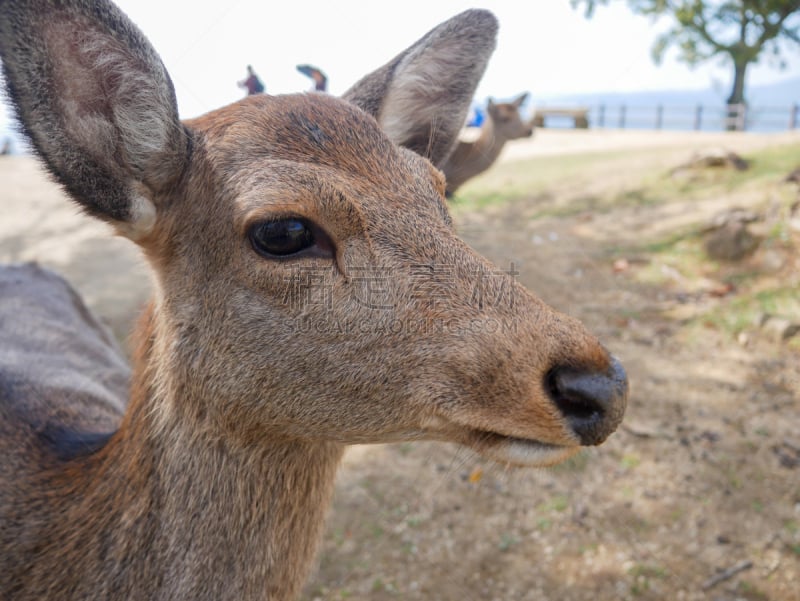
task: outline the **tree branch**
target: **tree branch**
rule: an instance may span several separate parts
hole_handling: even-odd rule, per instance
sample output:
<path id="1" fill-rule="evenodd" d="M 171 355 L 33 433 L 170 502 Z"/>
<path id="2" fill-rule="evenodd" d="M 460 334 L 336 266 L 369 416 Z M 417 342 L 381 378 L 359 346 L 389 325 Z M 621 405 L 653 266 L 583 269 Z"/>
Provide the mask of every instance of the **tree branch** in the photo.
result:
<path id="1" fill-rule="evenodd" d="M 797 31 L 789 29 L 784 27 L 781 34 L 789 39 L 794 42 L 800 44 L 800 35 Z"/>
<path id="2" fill-rule="evenodd" d="M 783 23 L 792 11 L 785 8 L 786 12 L 782 11 L 780 12 L 778 21 L 774 23 L 767 18 L 766 17 L 762 33 L 755 45 L 759 47 L 763 46 L 766 42 L 780 34 Z"/>
<path id="3" fill-rule="evenodd" d="M 705 42 L 714 48 L 716 52 L 721 52 L 730 53 L 733 49 L 732 47 L 720 43 L 712 37 L 708 30 L 708 24 L 704 14 L 697 12 L 692 17 L 692 27 L 700 36 Z"/>

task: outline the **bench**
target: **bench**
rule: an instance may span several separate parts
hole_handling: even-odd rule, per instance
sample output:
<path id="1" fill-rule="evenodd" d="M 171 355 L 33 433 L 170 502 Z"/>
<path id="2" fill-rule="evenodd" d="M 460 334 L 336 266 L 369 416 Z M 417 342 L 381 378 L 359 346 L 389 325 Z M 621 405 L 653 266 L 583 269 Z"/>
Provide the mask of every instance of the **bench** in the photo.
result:
<path id="1" fill-rule="evenodd" d="M 547 117 L 563 117 L 572 118 L 575 128 L 585 129 L 589 127 L 588 114 L 590 109 L 586 108 L 567 108 L 545 107 L 536 109 L 533 121 L 534 127 L 545 127 L 545 122 Z"/>

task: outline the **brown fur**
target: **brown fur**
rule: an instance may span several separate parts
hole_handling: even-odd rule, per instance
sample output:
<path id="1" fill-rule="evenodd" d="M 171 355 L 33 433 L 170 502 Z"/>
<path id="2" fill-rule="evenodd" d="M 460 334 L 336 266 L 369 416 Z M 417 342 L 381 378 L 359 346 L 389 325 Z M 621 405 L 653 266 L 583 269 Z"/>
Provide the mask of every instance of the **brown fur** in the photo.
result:
<path id="1" fill-rule="evenodd" d="M 438 27 L 340 100 L 326 95 L 254 96 L 186 123 L 178 123 L 170 79 L 148 42 L 114 6 L 93 0 L 22 0 L 0 2 L 0 49 L 11 98 L 38 153 L 79 205 L 137 241 L 154 269 L 155 294 L 138 327 L 132 375 L 109 337 L 70 288 L 56 276 L 32 267 L 0 268 L 0 597 L 9 599 L 290 600 L 296 597 L 310 569 L 345 444 L 426 439 L 457 441 L 503 461 L 539 465 L 565 458 L 582 444 L 598 444 L 619 425 L 628 388 L 621 368 L 577 321 L 553 311 L 471 250 L 455 236 L 444 200 L 442 175 L 419 151 L 440 165 L 446 158 L 495 41 L 496 22 L 486 11 L 468 11 Z M 303 217 L 317 227 L 318 244 L 304 254 L 274 260 L 255 252 L 248 237 L 251 225 L 286 215 Z M 589 426 L 577 424 L 572 411 L 596 394 L 609 404 Z"/>
<path id="2" fill-rule="evenodd" d="M 450 197 L 461 186 L 470 179 L 489 169 L 498 158 L 503 148 L 508 141 L 533 135 L 533 127 L 529 121 L 523 121 L 519 109 L 529 94 L 523 93 L 512 101 L 505 103 L 495 103 L 490 99 L 487 107 L 486 118 L 480 129 L 479 137 L 473 141 L 460 141 L 442 166 L 447 182 L 447 193 Z"/>

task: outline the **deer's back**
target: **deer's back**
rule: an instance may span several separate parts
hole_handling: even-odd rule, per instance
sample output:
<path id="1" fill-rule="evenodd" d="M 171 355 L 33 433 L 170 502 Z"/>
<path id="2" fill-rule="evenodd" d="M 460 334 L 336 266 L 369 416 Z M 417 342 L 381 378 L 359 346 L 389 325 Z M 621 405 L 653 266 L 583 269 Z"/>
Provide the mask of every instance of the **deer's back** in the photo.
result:
<path id="1" fill-rule="evenodd" d="M 4 459 L 0 464 L 0 496 L 9 494 L 9 482 L 52 467 L 75 456 L 93 452 L 116 430 L 125 407 L 130 374 L 128 365 L 110 333 L 91 313 L 71 286 L 60 277 L 34 264 L 0 267 L 0 454 Z"/>

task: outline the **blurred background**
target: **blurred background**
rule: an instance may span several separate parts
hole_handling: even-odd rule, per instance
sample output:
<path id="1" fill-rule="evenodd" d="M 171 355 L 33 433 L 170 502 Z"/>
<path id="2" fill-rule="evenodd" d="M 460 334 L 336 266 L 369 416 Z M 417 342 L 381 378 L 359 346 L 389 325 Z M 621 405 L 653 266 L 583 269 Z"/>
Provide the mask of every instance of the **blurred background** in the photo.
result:
<path id="1" fill-rule="evenodd" d="M 489 0 L 476 4 L 495 12 L 501 24 L 498 46 L 475 98 L 480 105 L 489 97 L 505 99 L 527 90 L 531 94 L 526 113 L 541 105 L 578 106 L 590 108 L 593 126 L 656 127 L 658 106 L 662 106 L 661 128 L 694 128 L 698 104 L 706 108 L 699 127 L 710 129 L 723 127 L 719 106 L 730 96 L 734 74 L 731 58 L 724 51 L 703 60 L 704 47 L 688 50 L 698 60 L 691 69 L 685 62 L 689 41 L 675 34 L 677 12 L 668 7 L 690 3 L 645 1 L 596 2 L 574 1 L 519 2 L 515 0 Z M 309 63 L 322 68 L 328 76 L 328 92 L 340 94 L 372 68 L 385 62 L 432 27 L 456 13 L 477 5 L 466 0 L 418 1 L 377 4 L 360 0 L 343 0 L 339 2 L 284 2 L 279 4 L 241 0 L 222 3 L 194 2 L 189 9 L 182 3 L 151 0 L 123 0 L 118 4 L 138 24 L 161 54 L 175 84 L 181 116 L 190 119 L 243 96 L 236 83 L 246 77 L 246 66 L 251 64 L 271 94 L 310 90 L 310 80 L 295 69 L 296 64 Z M 751 108 L 750 127 L 761 131 L 787 128 L 800 88 L 800 46 L 796 41 L 798 15 L 786 19 L 785 28 L 794 27 L 794 36 L 782 34 L 770 39 L 746 69 L 747 99 Z M 726 13 L 707 27 L 720 44 L 734 44 L 738 33 L 735 22 L 721 28 L 719 19 L 731 20 Z M 657 65 L 651 55 L 666 33 L 674 42 L 666 47 Z M 0 137 L 10 132 L 8 111 L 0 112 Z M 759 35 L 758 15 L 753 14 L 749 44 Z M 790 1 L 744 3 L 756 6 L 792 6 Z M 570 126 L 569 121 L 555 118 L 550 126 Z M 705 2 L 712 7 L 742 3 Z M 666 7 L 660 14 L 650 9 L 662 5 Z M 627 115 L 620 115 L 620 107 L 627 106 Z"/>

